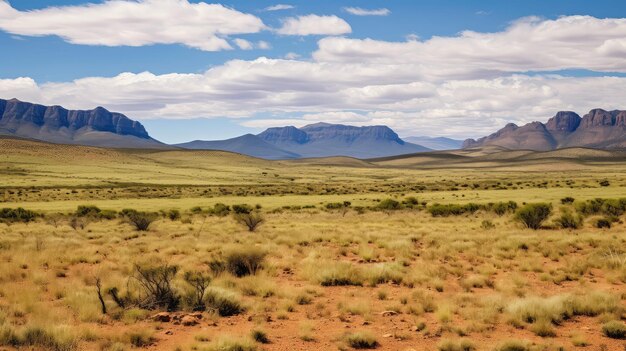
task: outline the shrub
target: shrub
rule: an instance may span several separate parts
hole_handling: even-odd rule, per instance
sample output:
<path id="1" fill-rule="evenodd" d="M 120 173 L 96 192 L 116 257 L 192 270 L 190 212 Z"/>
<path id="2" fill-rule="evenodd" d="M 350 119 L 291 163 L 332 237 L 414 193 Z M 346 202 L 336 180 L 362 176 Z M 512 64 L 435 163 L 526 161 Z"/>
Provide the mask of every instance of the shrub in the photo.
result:
<path id="1" fill-rule="evenodd" d="M 253 247 L 240 247 L 242 248 L 233 249 L 226 253 L 225 258 L 225 265 L 227 270 L 232 274 L 239 277 L 256 274 L 259 270 L 263 268 L 263 264 L 266 256 L 266 252 L 260 249 Z"/>
<path id="2" fill-rule="evenodd" d="M 378 203 L 379 204 L 375 207 L 379 210 L 386 211 L 400 210 L 402 206 L 401 206 L 400 202 L 390 198 L 386 199 L 385 199 Z"/>
<path id="3" fill-rule="evenodd" d="M 76 217 L 99 217 L 99 216 L 102 211 L 101 209 L 96 206 L 92 205 L 80 205 L 75 212 Z"/>
<path id="4" fill-rule="evenodd" d="M 178 267 L 169 265 L 137 265 L 135 267 L 135 279 L 138 283 L 143 295 L 139 303 L 139 307 L 147 309 L 153 309 L 161 307 L 166 308 L 170 311 L 175 311 L 178 307 L 180 302 L 180 298 L 172 286 L 172 282 L 178 271 Z"/>
<path id="5" fill-rule="evenodd" d="M 415 197 L 411 196 L 406 198 L 405 198 L 403 202 L 402 201 L 403 205 L 404 205 L 409 208 L 413 208 L 419 206 L 419 200 Z"/>
<path id="6" fill-rule="evenodd" d="M 570 196 L 566 197 L 565 197 L 560 200 L 562 205 L 563 204 L 566 205 L 566 204 L 570 204 L 574 203 L 575 199 L 572 197 L 568 197 Z"/>
<path id="7" fill-rule="evenodd" d="M 209 346 L 208 351 L 255 351 L 259 348 L 250 340 L 241 338 L 235 338 L 222 336 L 214 342 Z"/>
<path id="8" fill-rule="evenodd" d="M 255 231 L 260 224 L 264 222 L 263 218 L 260 214 L 253 212 L 247 213 L 243 213 L 234 213 L 234 217 L 237 222 L 247 227 L 250 233 L 251 232 Z"/>
<path id="9" fill-rule="evenodd" d="M 542 223 L 550 216 L 551 212 L 551 205 L 547 203 L 532 203 L 525 205 L 516 212 L 516 219 L 523 223 L 526 227 L 532 229 L 536 230 L 540 228 Z"/>
<path id="10" fill-rule="evenodd" d="M 20 349 L 20 346 L 26 346 L 35 347 L 57 351 L 67 351 L 76 350 L 78 347 L 78 339 L 74 336 L 66 333 L 61 330 L 56 331 L 30 326 L 25 329 L 21 334 L 22 335 L 13 334 L 12 339 L 12 344 Z"/>
<path id="11" fill-rule="evenodd" d="M 210 211 L 211 214 L 218 216 L 223 217 L 229 214 L 231 210 L 229 206 L 222 203 L 216 203 Z"/>
<path id="12" fill-rule="evenodd" d="M 457 341 L 451 340 L 444 340 L 438 344 L 438 351 L 472 351 L 476 350 L 475 345 L 470 341 L 466 339 L 462 339 Z"/>
<path id="13" fill-rule="evenodd" d="M 365 279 L 360 270 L 350 263 L 344 262 L 334 262 L 320 265 L 315 265 L 314 269 L 317 281 L 323 286 L 362 286 Z"/>
<path id="14" fill-rule="evenodd" d="M 600 213 L 604 202 L 604 200 L 600 198 L 595 198 L 597 199 L 588 200 L 584 202 L 579 202 L 575 204 L 576 210 L 583 215 L 592 215 Z"/>
<path id="15" fill-rule="evenodd" d="M 481 228 L 485 230 L 489 230 L 495 228 L 495 224 L 491 221 L 489 220 L 483 220 L 481 223 Z"/>
<path id="16" fill-rule="evenodd" d="M 357 332 L 346 335 L 346 341 L 350 347 L 357 349 L 373 349 L 378 348 L 379 344 L 375 337 L 371 333 L 367 332 Z"/>
<path id="17" fill-rule="evenodd" d="M 30 222 L 34 220 L 40 216 L 38 213 L 19 207 L 14 209 L 10 208 L 4 208 L 0 210 L 0 222 L 7 223 L 19 222 L 26 223 Z"/>
<path id="18" fill-rule="evenodd" d="M 175 221 L 180 219 L 181 218 L 181 214 L 179 210 L 175 209 L 171 209 L 167 212 L 167 216 L 171 221 Z"/>
<path id="19" fill-rule="evenodd" d="M 570 211 L 566 209 L 556 221 L 559 226 L 564 229 L 577 229 L 581 227 L 583 219 L 580 215 L 574 214 Z"/>
<path id="20" fill-rule="evenodd" d="M 480 205 L 474 203 L 462 204 L 464 205 L 456 204 L 435 204 L 431 205 L 428 209 L 429 213 L 434 217 L 443 217 L 461 215 L 467 213 L 474 213 L 480 209 L 482 209 Z"/>
<path id="21" fill-rule="evenodd" d="M 141 212 L 131 209 L 125 209 L 121 211 L 123 216 L 127 221 L 128 223 L 135 227 L 136 230 L 141 231 L 148 231 L 149 227 L 158 217 L 156 213 Z"/>
<path id="22" fill-rule="evenodd" d="M 219 315 L 223 317 L 231 316 L 239 314 L 245 311 L 245 308 L 240 301 L 238 297 L 234 293 L 221 289 L 214 288 L 207 291 L 205 301 L 208 310 L 214 311 Z"/>
<path id="23" fill-rule="evenodd" d="M 270 341 L 267 335 L 264 331 L 260 330 L 253 330 L 251 333 L 251 335 L 252 339 L 258 342 L 263 344 L 267 344 L 271 342 Z"/>
<path id="24" fill-rule="evenodd" d="M 492 204 L 489 206 L 491 210 L 499 216 L 503 216 L 505 214 L 509 212 L 515 212 L 518 206 L 516 202 L 512 201 L 507 201 L 509 202 L 500 202 Z"/>
<path id="25" fill-rule="evenodd" d="M 207 273 L 198 271 L 189 271 L 184 273 L 184 279 L 188 284 L 192 286 L 194 290 L 190 300 L 190 305 L 192 306 L 192 310 L 197 311 L 201 311 L 205 309 L 204 299 L 205 293 L 212 279 Z"/>
<path id="26" fill-rule="evenodd" d="M 600 218 L 595 221 L 595 224 L 596 228 L 601 228 L 599 229 L 605 228 L 610 229 L 612 225 L 612 221 L 610 219 L 604 218 Z"/>
<path id="27" fill-rule="evenodd" d="M 250 206 L 246 204 L 236 204 L 232 206 L 232 209 L 235 214 L 250 214 L 253 210 L 254 209 Z"/>
<path id="28" fill-rule="evenodd" d="M 519 340 L 507 340 L 509 341 L 505 341 L 498 346 L 496 350 L 499 351 L 529 351 L 530 349 L 528 345 L 528 342 Z"/>
<path id="29" fill-rule="evenodd" d="M 626 339 L 626 325 L 619 321 L 609 321 L 602 326 L 602 331 L 604 335 L 610 338 L 619 339 Z"/>
<path id="30" fill-rule="evenodd" d="M 619 200 L 613 199 L 608 199 L 603 202 L 601 208 L 601 212 L 607 216 L 618 217 L 625 213 L 626 208 L 626 204 Z"/>
<path id="31" fill-rule="evenodd" d="M 130 332 L 128 336 L 130 344 L 135 347 L 144 347 L 149 346 L 155 342 L 156 340 L 149 331 L 143 330 L 142 331 Z"/>

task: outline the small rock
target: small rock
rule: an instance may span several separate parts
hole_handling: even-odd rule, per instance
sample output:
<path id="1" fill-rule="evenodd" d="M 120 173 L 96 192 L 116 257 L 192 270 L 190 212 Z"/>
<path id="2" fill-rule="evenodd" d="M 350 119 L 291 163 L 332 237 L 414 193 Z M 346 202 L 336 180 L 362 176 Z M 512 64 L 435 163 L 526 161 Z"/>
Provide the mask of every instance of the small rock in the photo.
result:
<path id="1" fill-rule="evenodd" d="M 389 338 L 393 336 L 392 334 L 385 334 L 384 333 L 383 338 Z"/>
<path id="2" fill-rule="evenodd" d="M 198 320 L 194 317 L 190 315 L 185 315 L 187 316 L 182 317 L 181 322 L 183 326 L 194 326 L 198 324 Z"/>
<path id="3" fill-rule="evenodd" d="M 388 316 L 394 316 L 398 314 L 397 312 L 393 311 L 384 311 L 380 313 L 382 314 L 381 315 L 385 317 Z"/>
<path id="4" fill-rule="evenodd" d="M 173 331 L 169 330 L 164 333 L 167 335 L 173 335 L 174 334 Z"/>
<path id="5" fill-rule="evenodd" d="M 160 312 L 151 317 L 154 321 L 161 322 L 170 322 L 171 318 L 171 316 L 169 313 L 165 312 Z"/>
<path id="6" fill-rule="evenodd" d="M 189 315 L 199 320 L 200 320 L 204 317 L 203 316 L 201 312 L 194 312 Z"/>

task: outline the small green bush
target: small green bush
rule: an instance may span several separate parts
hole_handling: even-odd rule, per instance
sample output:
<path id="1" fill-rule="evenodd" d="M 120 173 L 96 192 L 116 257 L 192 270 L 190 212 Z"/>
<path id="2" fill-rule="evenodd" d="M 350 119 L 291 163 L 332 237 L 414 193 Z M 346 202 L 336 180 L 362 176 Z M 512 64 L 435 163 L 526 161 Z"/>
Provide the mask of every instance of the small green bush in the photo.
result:
<path id="1" fill-rule="evenodd" d="M 602 331 L 604 335 L 610 338 L 617 339 L 626 339 L 626 325 L 619 321 L 609 321 L 602 326 Z"/>
<path id="2" fill-rule="evenodd" d="M 171 221 L 175 221 L 180 219 L 181 218 L 181 214 L 179 210 L 175 209 L 169 209 L 171 210 L 167 211 L 167 216 Z"/>
<path id="3" fill-rule="evenodd" d="M 253 210 L 254 209 L 250 206 L 246 204 L 236 204 L 232 206 L 232 209 L 235 214 L 250 214 Z"/>
<path id="4" fill-rule="evenodd" d="M 242 248 L 233 249 L 227 252 L 224 257 L 226 269 L 232 274 L 238 277 L 242 277 L 248 275 L 253 275 L 263 268 L 264 261 L 267 254 L 265 251 L 254 247 L 240 247 Z"/>
<path id="5" fill-rule="evenodd" d="M 438 351 L 472 351 L 476 350 L 475 345 L 470 341 L 466 339 L 456 340 L 444 340 L 438 344 Z"/>
<path id="6" fill-rule="evenodd" d="M 147 231 L 152 223 L 157 220 L 158 216 L 156 213 L 144 212 L 140 212 L 136 210 L 132 209 L 124 209 L 121 213 L 128 223 L 132 225 L 136 230 L 141 231 Z"/>
<path id="7" fill-rule="evenodd" d="M 20 207 L 14 209 L 10 208 L 6 208 L 0 209 L 0 222 L 5 223 L 11 223 L 18 222 L 27 223 L 33 221 L 41 215 L 33 211 L 24 209 L 25 208 Z"/>
<path id="8" fill-rule="evenodd" d="M 528 345 L 528 342 L 519 340 L 507 340 L 509 341 L 505 341 L 499 345 L 496 349 L 498 351 L 529 351 L 530 349 Z"/>
<path id="9" fill-rule="evenodd" d="M 267 335 L 264 331 L 260 330 L 253 330 L 251 333 L 251 335 L 252 339 L 258 342 L 263 344 L 267 344 L 271 342 L 270 341 Z"/>
<path id="10" fill-rule="evenodd" d="M 556 221 L 559 226 L 564 229 L 577 229 L 581 227 L 583 220 L 581 216 L 577 214 L 574 214 L 570 211 L 566 209 Z"/>
<path id="11" fill-rule="evenodd" d="M 346 335 L 346 341 L 350 347 L 357 349 L 373 349 L 378 348 L 379 344 L 375 337 L 371 333 L 367 332 L 357 332 Z"/>
<path id="12" fill-rule="evenodd" d="M 473 203 L 466 204 L 434 204 L 428 207 L 428 212 L 434 217 L 441 217 L 456 216 L 468 213 L 474 213 L 481 209 L 483 206 Z"/>
<path id="13" fill-rule="evenodd" d="M 249 232 L 254 232 L 260 224 L 264 223 L 264 218 L 259 213 L 255 212 L 250 212 L 246 213 L 242 212 L 236 212 L 232 215 L 235 221 L 243 225 L 247 228 Z"/>
<path id="14" fill-rule="evenodd" d="M 612 222 L 610 219 L 604 218 L 600 218 L 595 221 L 595 224 L 596 228 L 602 229 L 605 228 L 610 229 L 612 226 Z"/>
<path id="15" fill-rule="evenodd" d="M 233 293 L 220 289 L 214 288 L 207 291 L 205 301 L 208 310 L 216 312 L 219 316 L 226 317 L 240 314 L 244 312 L 245 308 L 237 296 Z"/>
<path id="16" fill-rule="evenodd" d="M 568 197 L 570 196 L 566 197 L 565 197 L 560 200 L 562 205 L 563 204 L 566 205 L 566 204 L 570 204 L 574 203 L 575 199 L 572 197 Z"/>
<path id="17" fill-rule="evenodd" d="M 536 230 L 540 228 L 543 222 L 550 216 L 552 208 L 551 204 L 545 203 L 531 203 L 525 205 L 516 212 L 516 219 L 526 226 L 528 228 Z"/>
<path id="18" fill-rule="evenodd" d="M 228 215 L 229 214 L 231 210 L 229 206 L 222 203 L 216 203 L 210 211 L 211 214 L 216 216 L 223 217 Z"/>
<path id="19" fill-rule="evenodd" d="M 393 199 L 389 198 L 381 201 L 380 201 L 376 207 L 378 210 L 385 211 L 389 211 L 398 210 L 402 208 L 402 207 L 401 203 Z"/>

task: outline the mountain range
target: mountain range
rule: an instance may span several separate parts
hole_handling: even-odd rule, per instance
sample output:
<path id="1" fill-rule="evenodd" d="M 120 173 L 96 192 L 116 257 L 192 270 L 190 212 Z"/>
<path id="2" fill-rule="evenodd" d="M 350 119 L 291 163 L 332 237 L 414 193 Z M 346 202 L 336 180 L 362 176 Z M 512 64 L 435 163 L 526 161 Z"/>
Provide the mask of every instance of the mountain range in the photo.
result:
<path id="1" fill-rule="evenodd" d="M 511 123 L 493 134 L 476 140 L 468 139 L 464 141 L 463 148 L 473 148 L 491 145 L 504 147 L 510 149 L 524 149 L 540 151 L 546 151 L 569 147 L 582 147 L 602 149 L 619 149 L 626 148 L 626 111 L 615 110 L 611 111 L 600 109 L 593 109 L 581 118 L 577 113 L 569 111 L 563 111 L 559 112 L 545 123 L 537 122 L 532 122 L 522 126 Z"/>
<path id="2" fill-rule="evenodd" d="M 250 134 L 230 139 L 218 141 L 194 141 L 176 145 L 176 146 L 189 149 L 214 149 L 230 151 L 268 159 L 279 159 L 336 156 L 348 156 L 358 158 L 372 158 L 429 151 L 429 148 L 402 140 L 393 130 L 386 126 L 370 126 L 360 127 L 336 124 L 317 123 L 298 128 L 291 126 L 270 128 L 257 135 Z"/>
<path id="3" fill-rule="evenodd" d="M 0 135 L 5 135 L 64 144 L 76 144 L 105 147 L 130 148 L 171 148 L 169 146 L 151 138 L 141 123 L 132 120 L 120 113 L 112 113 L 101 107 L 90 110 L 68 110 L 60 106 L 47 106 L 23 102 L 16 99 L 6 100 L 0 99 Z"/>

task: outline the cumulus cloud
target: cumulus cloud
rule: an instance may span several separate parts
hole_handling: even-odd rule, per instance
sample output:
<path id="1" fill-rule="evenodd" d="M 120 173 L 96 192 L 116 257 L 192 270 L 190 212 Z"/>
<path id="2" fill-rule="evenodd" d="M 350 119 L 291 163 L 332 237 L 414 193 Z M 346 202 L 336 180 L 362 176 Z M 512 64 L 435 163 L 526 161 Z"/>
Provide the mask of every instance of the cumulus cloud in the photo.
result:
<path id="1" fill-rule="evenodd" d="M 256 33 L 266 28 L 262 20 L 253 15 L 240 12 L 219 4 L 191 3 L 187 0 L 109 0 L 102 3 L 71 6 L 53 7 L 29 11 L 20 11 L 12 8 L 8 2 L 0 1 L 0 29 L 13 34 L 25 36 L 44 36 L 51 35 L 58 36 L 73 44 L 112 46 L 139 46 L 157 44 L 181 44 L 194 48 L 207 51 L 233 49 L 225 38 L 230 35 L 250 33 Z"/>
<path id="2" fill-rule="evenodd" d="M 89 77 L 68 82 L 38 83 L 29 78 L 0 80 L 0 96 L 14 97 L 46 104 L 61 104 L 71 108 L 90 108 L 101 105 L 139 119 L 156 118 L 235 117 L 247 126 L 265 127 L 291 124 L 298 126 L 318 121 L 363 125 L 385 123 L 403 135 L 440 135 L 456 137 L 474 137 L 489 133 L 509 122 L 521 124 L 536 120 L 544 121 L 560 110 L 571 110 L 583 113 L 593 108 L 623 109 L 626 77 L 614 76 L 574 77 L 525 71 L 549 71 L 575 67 L 598 71 L 626 71 L 626 61 L 617 59 L 626 54 L 626 45 L 618 35 L 622 29 L 621 19 L 598 19 L 576 16 L 547 21 L 523 20 L 499 33 L 465 33 L 455 37 L 406 42 L 389 42 L 340 38 L 322 38 L 312 60 L 303 60 L 292 54 L 288 59 L 258 58 L 254 60 L 232 60 L 201 73 L 181 74 L 124 73 L 113 77 Z M 575 31 L 572 23 L 586 27 Z"/>
<path id="3" fill-rule="evenodd" d="M 349 13 L 354 15 L 361 16 L 386 16 L 390 14 L 391 12 L 390 10 L 386 8 L 372 9 L 365 9 L 358 7 L 345 7 L 344 10 Z"/>
<path id="4" fill-rule="evenodd" d="M 287 10 L 295 8 L 293 5 L 285 4 L 275 4 L 277 5 L 270 6 L 265 8 L 264 11 L 276 11 Z"/>
<path id="5" fill-rule="evenodd" d="M 340 35 L 350 33 L 352 30 L 350 25 L 344 20 L 334 15 L 328 16 L 322 16 L 312 14 L 304 16 L 292 17 L 284 19 L 281 27 L 276 32 L 283 35 L 297 35 L 301 36 L 314 35 Z"/>
<path id="6" fill-rule="evenodd" d="M 434 74 L 443 75 L 456 72 L 460 75 L 480 76 L 490 73 L 558 70 L 567 69 L 585 69 L 608 72 L 617 71 L 626 73 L 626 63 L 623 59 L 626 52 L 626 18 L 600 19 L 588 16 L 570 16 L 551 20 L 540 20 L 536 18 L 525 18 L 515 22 L 504 31 L 495 33 L 482 33 L 466 31 L 455 37 L 434 37 L 425 41 L 411 40 L 404 42 L 389 42 L 370 39 L 326 38 L 320 41 L 319 50 L 314 53 L 315 60 L 327 62 L 364 62 L 386 64 L 402 64 L 419 63 L 430 68 Z"/>

